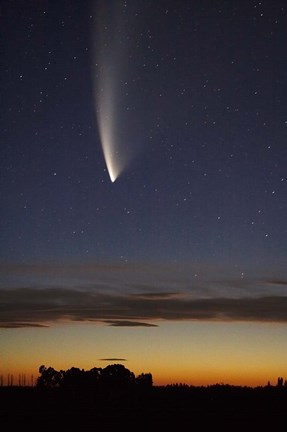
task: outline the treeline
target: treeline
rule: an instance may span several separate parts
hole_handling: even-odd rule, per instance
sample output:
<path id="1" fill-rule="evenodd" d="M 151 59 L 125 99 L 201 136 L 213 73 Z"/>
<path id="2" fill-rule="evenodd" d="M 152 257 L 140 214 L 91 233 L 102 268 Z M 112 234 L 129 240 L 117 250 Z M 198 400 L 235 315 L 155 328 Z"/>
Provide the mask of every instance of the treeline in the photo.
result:
<path id="1" fill-rule="evenodd" d="M 62 370 L 58 371 L 51 367 L 47 367 L 44 365 L 40 366 L 39 371 L 40 375 L 37 379 L 36 384 L 36 388 L 49 389 L 53 389 L 58 388 L 70 390 L 89 389 L 101 389 L 113 387 L 122 388 L 128 388 L 136 386 L 147 388 L 152 387 L 153 383 L 152 373 L 142 373 L 137 376 L 127 368 L 121 364 L 114 364 L 103 368 L 95 367 L 87 371 L 86 370 L 73 367 L 67 370 Z"/>
<path id="2" fill-rule="evenodd" d="M 163 386 L 153 385 L 152 374 L 144 373 L 137 376 L 121 364 L 114 364 L 103 368 L 96 367 L 86 371 L 75 367 L 58 371 L 51 367 L 41 366 L 35 387 L 0 387 L 0 424 L 8 430 L 23 429 L 23 425 L 28 424 L 30 430 L 67 430 L 71 431 L 90 430 L 90 424 L 96 430 L 154 431 L 167 430 L 216 430 L 237 432 L 245 430 L 267 430 L 286 431 L 287 388 L 280 377 L 276 386 L 269 385 L 253 388 L 219 384 L 198 387 L 184 384 L 174 384 Z"/>

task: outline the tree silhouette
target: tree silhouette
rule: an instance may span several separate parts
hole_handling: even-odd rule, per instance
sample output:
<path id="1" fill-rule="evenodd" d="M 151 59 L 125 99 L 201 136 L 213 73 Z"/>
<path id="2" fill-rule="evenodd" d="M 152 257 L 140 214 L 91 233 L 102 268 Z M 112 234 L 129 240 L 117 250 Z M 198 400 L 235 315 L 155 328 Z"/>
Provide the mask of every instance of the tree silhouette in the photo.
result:
<path id="1" fill-rule="evenodd" d="M 141 386 L 147 387 L 151 387 L 153 384 L 152 374 L 150 373 L 141 373 L 136 379 L 136 383 Z"/>
<path id="2" fill-rule="evenodd" d="M 102 392 L 109 395 L 111 391 L 115 391 L 117 395 L 122 390 L 129 393 L 133 389 L 147 389 L 152 387 L 153 381 L 151 373 L 142 373 L 136 377 L 135 377 L 134 373 L 121 364 L 114 364 L 106 366 L 104 369 L 95 367 L 87 371 L 74 367 L 67 370 L 62 370 L 58 371 L 51 367 L 46 367 L 45 365 L 41 365 L 39 369 L 40 376 L 37 378 L 36 387 L 44 389 L 51 389 L 60 388 L 72 393 L 79 391 L 88 390 Z"/>
<path id="3" fill-rule="evenodd" d="M 104 385 L 116 387 L 125 387 L 130 386 L 130 385 L 135 383 L 135 377 L 134 373 L 121 364 L 113 364 L 115 365 L 110 365 L 103 369 L 101 375 L 101 381 Z"/>
<path id="4" fill-rule="evenodd" d="M 62 374 L 61 387 L 65 388 L 74 389 L 78 389 L 85 386 L 85 371 L 78 368 L 73 367 L 65 371 L 61 371 Z"/>
<path id="5" fill-rule="evenodd" d="M 95 389 L 98 388 L 101 379 L 102 373 L 102 368 L 99 368 L 95 367 L 86 372 L 88 384 L 88 386 Z"/>
<path id="6" fill-rule="evenodd" d="M 39 369 L 40 377 L 38 377 L 37 382 L 37 387 L 44 388 L 56 388 L 60 386 L 62 379 L 62 372 L 57 371 L 51 367 L 46 368 L 44 365 L 41 365 Z"/>

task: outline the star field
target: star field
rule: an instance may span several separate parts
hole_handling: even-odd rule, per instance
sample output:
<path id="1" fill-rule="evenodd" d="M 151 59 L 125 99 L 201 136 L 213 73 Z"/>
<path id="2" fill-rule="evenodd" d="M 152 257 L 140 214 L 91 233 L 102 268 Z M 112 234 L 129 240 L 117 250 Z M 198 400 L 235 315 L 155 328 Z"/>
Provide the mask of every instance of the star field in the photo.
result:
<path id="1" fill-rule="evenodd" d="M 181 382 L 199 386 L 220 383 L 261 386 L 285 376 L 287 356 L 286 332 L 287 242 L 287 50 L 287 8 L 285 0 L 159 0 L 60 0 L 2 0 L 0 7 L 1 44 L 0 193 L 0 326 L 1 348 L 0 375 L 2 383 L 8 384 L 13 376 L 37 376 L 41 364 L 65 371 L 73 366 L 88 370 L 96 366 L 95 360 L 128 361 L 129 370 L 152 372 L 155 386 Z"/>
<path id="2" fill-rule="evenodd" d="M 110 183 L 100 144 L 93 98 L 93 77 L 97 77 L 99 64 L 94 62 L 93 51 L 98 42 L 93 35 L 97 12 L 97 3 L 66 0 L 56 4 L 47 1 L 35 2 L 3 2 L 1 14 L 2 32 L 7 43 L 2 47 L 1 194 L 1 260 L 10 262 L 57 261 L 147 261 L 223 263 L 236 269 L 239 276 L 254 270 L 264 271 L 269 268 L 284 273 L 286 264 L 287 210 L 286 198 L 287 188 L 286 165 L 287 159 L 286 66 L 286 6 L 284 1 L 240 2 L 231 1 L 179 2 L 119 2 L 118 11 L 125 25 L 124 30 L 106 26 L 107 40 L 114 37 L 127 51 L 117 103 L 131 120 L 121 124 L 130 147 L 139 142 L 142 152 L 114 184 Z"/>

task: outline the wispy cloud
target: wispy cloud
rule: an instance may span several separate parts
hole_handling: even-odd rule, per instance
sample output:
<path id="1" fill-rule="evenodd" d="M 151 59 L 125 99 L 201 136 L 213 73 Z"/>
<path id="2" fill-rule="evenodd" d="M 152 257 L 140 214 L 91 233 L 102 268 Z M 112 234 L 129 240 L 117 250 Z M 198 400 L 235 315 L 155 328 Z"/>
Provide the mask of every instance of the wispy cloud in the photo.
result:
<path id="1" fill-rule="evenodd" d="M 266 283 L 268 283 L 272 285 L 287 286 L 287 280 L 273 279 L 269 279 L 271 280 L 267 280 Z"/>
<path id="2" fill-rule="evenodd" d="M 195 274 L 193 266 L 157 266 L 137 264 L 63 265 L 0 265 L 0 328 L 45 327 L 60 322 L 89 322 L 100 323 L 115 327 L 157 327 L 161 321 L 171 321 L 194 320 L 287 322 L 287 283 L 285 275 L 279 274 L 275 277 L 242 278 L 240 274 L 232 274 L 229 270 L 201 267 Z"/>
<path id="3" fill-rule="evenodd" d="M 83 290 L 56 288 L 44 288 L 40 290 L 35 288 L 20 288 L 0 291 L 0 326 L 6 328 L 13 328 L 28 326 L 43 326 L 62 321 L 75 322 L 92 322 L 105 323 L 112 326 L 139 326 L 150 327 L 155 326 L 161 321 L 203 320 L 230 321 L 248 321 L 287 322 L 287 296 L 279 296 L 248 297 L 236 298 L 219 297 L 211 298 L 194 298 L 188 293 L 182 293 L 154 297 L 129 294 L 121 295 L 99 293 L 94 290 Z"/>
<path id="4" fill-rule="evenodd" d="M 5 322 L 1 323 L 0 321 L 0 328 L 14 329 L 18 328 L 29 327 L 34 327 L 45 328 L 49 327 L 49 325 L 41 324 L 33 322 L 34 323 L 21 322 L 15 321 L 17 322 Z"/>
<path id="5" fill-rule="evenodd" d="M 102 358 L 98 360 L 101 361 L 119 361 L 124 362 L 128 361 L 127 359 L 123 358 L 118 358 L 114 357 L 116 358 Z"/>
<path id="6" fill-rule="evenodd" d="M 156 327 L 159 325 L 143 322 L 138 321 L 116 320 L 106 320 L 105 323 L 111 326 L 116 327 Z"/>

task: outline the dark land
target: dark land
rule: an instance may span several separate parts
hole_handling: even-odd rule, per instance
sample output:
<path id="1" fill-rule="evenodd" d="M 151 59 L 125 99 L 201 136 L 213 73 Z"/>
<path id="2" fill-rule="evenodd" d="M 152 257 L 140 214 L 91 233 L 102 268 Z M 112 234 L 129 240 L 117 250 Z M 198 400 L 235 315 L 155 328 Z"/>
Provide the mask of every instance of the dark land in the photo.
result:
<path id="1" fill-rule="evenodd" d="M 287 387 L 270 386 L 254 388 L 232 386 L 220 384 L 204 387 L 195 387 L 183 385 L 174 385 L 162 387 L 154 386 L 133 386 L 129 388 L 114 387 L 94 390 L 90 389 L 74 389 L 6 386 L 0 388 L 0 431 L 22 430 L 33 431 L 113 431 L 117 430 L 150 431 L 170 430 L 175 431 L 203 431 L 207 430 L 242 431 L 257 431 L 261 430 L 280 431 L 286 430 L 287 394 Z"/>

